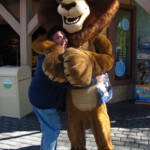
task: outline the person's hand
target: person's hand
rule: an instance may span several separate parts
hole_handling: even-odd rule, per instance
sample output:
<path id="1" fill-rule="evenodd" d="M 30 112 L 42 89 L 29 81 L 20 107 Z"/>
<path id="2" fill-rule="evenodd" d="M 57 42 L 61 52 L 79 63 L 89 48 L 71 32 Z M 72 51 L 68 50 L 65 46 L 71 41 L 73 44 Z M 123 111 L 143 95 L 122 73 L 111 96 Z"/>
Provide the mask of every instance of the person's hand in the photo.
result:
<path id="1" fill-rule="evenodd" d="M 96 76 L 96 78 L 98 83 L 104 83 L 104 76 L 102 75 L 98 75 L 100 76 Z"/>

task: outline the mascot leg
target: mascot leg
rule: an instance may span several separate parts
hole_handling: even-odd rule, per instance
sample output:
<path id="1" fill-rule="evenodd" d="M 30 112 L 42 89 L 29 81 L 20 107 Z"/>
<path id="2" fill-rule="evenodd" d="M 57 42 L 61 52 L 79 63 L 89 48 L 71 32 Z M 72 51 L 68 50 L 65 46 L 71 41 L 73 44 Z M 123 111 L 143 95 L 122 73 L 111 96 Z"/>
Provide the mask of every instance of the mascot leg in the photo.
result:
<path id="1" fill-rule="evenodd" d="M 67 112 L 67 122 L 68 120 L 67 127 L 68 134 L 71 144 L 71 150 L 86 150 L 85 133 L 85 124 L 82 118 L 83 117 L 77 114 L 78 113 Z"/>
<path id="2" fill-rule="evenodd" d="M 99 107 L 96 111 L 94 111 L 96 112 L 91 114 L 95 116 L 90 116 L 89 120 L 90 122 L 90 126 L 92 129 L 95 139 L 96 142 L 98 147 L 98 150 L 113 150 L 111 139 L 111 135 L 110 122 L 109 117 L 107 113 L 107 109 L 105 104 L 104 104 L 100 106 Z M 98 117 L 95 117 L 96 116 Z"/>

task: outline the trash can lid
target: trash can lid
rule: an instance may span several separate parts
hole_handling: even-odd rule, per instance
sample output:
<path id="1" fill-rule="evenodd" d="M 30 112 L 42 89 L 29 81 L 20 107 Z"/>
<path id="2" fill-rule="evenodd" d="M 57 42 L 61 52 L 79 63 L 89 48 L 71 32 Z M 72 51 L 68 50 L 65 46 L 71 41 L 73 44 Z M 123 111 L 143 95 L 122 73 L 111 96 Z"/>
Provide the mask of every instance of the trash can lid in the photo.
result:
<path id="1" fill-rule="evenodd" d="M 3 66 L 1 67 L 0 68 L 0 77 L 12 77 L 10 76 L 15 77 L 19 80 L 22 80 L 27 78 L 31 78 L 31 70 L 29 66 Z"/>

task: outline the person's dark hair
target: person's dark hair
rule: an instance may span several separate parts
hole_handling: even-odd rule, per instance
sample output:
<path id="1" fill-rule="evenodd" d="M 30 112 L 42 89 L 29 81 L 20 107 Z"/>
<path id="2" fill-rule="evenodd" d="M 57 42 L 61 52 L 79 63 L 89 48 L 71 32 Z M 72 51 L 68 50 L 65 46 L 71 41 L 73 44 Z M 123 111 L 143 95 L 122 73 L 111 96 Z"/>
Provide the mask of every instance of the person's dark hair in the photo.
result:
<path id="1" fill-rule="evenodd" d="M 47 38 L 51 40 L 52 40 L 52 36 L 58 31 L 61 31 L 65 33 L 66 35 L 66 31 L 61 27 L 56 26 L 56 27 L 51 28 L 47 33 Z"/>

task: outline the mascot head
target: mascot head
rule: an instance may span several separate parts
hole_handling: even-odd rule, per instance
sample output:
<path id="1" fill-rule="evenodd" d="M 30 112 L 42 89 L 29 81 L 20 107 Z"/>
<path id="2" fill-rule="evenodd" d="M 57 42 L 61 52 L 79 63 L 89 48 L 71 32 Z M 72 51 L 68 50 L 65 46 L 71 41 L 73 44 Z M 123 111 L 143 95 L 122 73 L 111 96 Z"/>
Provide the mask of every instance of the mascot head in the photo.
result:
<path id="1" fill-rule="evenodd" d="M 92 38 L 97 34 L 101 32 L 108 27 L 112 19 L 116 13 L 119 7 L 119 3 L 118 0 L 43 0 L 40 6 L 40 8 L 38 12 L 38 17 L 40 25 L 46 29 L 48 31 L 51 27 L 61 25 L 68 33 L 70 45 L 76 47 L 81 45 L 87 41 Z"/>
<path id="2" fill-rule="evenodd" d="M 79 0 L 77 1 L 69 1 L 65 0 L 61 2 L 58 8 L 58 13 L 62 16 L 63 24 L 64 29 L 68 32 L 71 33 L 71 34 L 79 31 L 82 30 L 83 26 L 84 23 L 86 19 L 89 15 L 90 13 L 90 9 L 87 3 L 86 2 L 86 1 Z"/>

